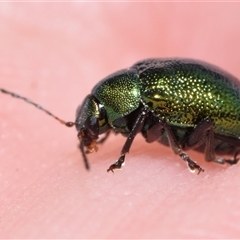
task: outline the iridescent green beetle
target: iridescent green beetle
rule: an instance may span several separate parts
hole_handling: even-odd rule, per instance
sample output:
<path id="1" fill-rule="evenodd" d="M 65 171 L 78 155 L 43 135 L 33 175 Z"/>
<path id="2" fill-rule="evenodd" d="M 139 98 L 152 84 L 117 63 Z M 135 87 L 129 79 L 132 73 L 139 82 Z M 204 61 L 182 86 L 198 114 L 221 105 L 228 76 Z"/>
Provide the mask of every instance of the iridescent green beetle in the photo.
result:
<path id="1" fill-rule="evenodd" d="M 80 143 L 79 147 L 82 153 L 86 168 L 90 169 L 86 155 L 97 150 L 97 145 L 105 141 L 111 131 L 125 135 L 127 139 L 116 162 L 109 167 L 107 171 L 111 171 L 121 168 L 125 160 L 125 154 L 128 153 L 135 137 L 140 131 L 148 143 L 156 141 L 171 147 L 174 153 L 180 156 L 187 164 L 190 170 L 200 172 L 205 171 L 184 152 L 189 149 L 194 149 L 204 152 L 206 160 L 221 163 L 235 164 L 239 161 L 237 157 L 240 147 L 240 83 L 236 78 L 214 66 L 200 61 L 174 58 L 175 59 L 151 59 L 140 61 L 129 68 L 117 72 L 105 78 L 96 85 L 77 110 L 75 122 L 65 122 L 31 101 L 14 93 L 1 89 L 2 92 L 27 101 L 49 114 L 67 126 L 76 126 Z M 214 155 L 233 155 L 232 159 L 221 158 Z M 106 135 L 99 141 L 100 134 Z"/>

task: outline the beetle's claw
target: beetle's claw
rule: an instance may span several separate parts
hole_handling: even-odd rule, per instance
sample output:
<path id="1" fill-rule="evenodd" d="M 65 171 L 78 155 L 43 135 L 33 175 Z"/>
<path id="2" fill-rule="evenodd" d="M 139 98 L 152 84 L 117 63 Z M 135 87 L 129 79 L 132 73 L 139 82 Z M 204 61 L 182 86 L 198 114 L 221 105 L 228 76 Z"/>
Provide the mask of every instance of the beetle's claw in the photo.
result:
<path id="1" fill-rule="evenodd" d="M 114 173 L 114 170 L 117 169 L 121 169 L 122 165 L 120 164 L 119 164 L 118 160 L 117 162 L 111 165 L 107 170 L 108 173 L 110 171 Z"/>
<path id="2" fill-rule="evenodd" d="M 112 171 L 110 172 L 114 173 L 115 168 L 116 169 L 120 170 L 118 169 L 121 169 L 122 166 L 117 163 L 119 162 L 117 162 L 113 164 L 107 169 L 107 173 L 108 172 Z"/>
<path id="3" fill-rule="evenodd" d="M 196 174 L 201 174 L 199 173 L 204 172 L 204 169 L 202 168 L 198 165 L 197 166 L 198 173 Z"/>
<path id="4" fill-rule="evenodd" d="M 238 154 L 239 156 L 239 152 L 238 150 L 235 154 L 233 159 L 231 159 L 225 160 L 225 162 L 231 165 L 237 164 L 239 162 L 240 158 L 237 158 Z"/>
<path id="5" fill-rule="evenodd" d="M 197 169 L 198 173 L 196 174 L 201 174 L 199 173 L 204 172 L 204 169 L 202 168 L 195 162 L 190 159 L 188 161 L 188 166 L 190 170 L 190 171 L 195 172 Z"/>
<path id="6" fill-rule="evenodd" d="M 107 172 L 111 172 L 110 171 L 113 173 L 114 173 L 114 169 L 115 169 L 113 165 L 115 164 L 111 165 L 107 170 Z"/>
<path id="7" fill-rule="evenodd" d="M 125 160 L 125 154 L 124 154 L 120 156 L 118 160 L 107 169 L 107 172 L 111 171 L 114 172 L 113 170 L 117 169 L 121 169 L 124 164 Z"/>

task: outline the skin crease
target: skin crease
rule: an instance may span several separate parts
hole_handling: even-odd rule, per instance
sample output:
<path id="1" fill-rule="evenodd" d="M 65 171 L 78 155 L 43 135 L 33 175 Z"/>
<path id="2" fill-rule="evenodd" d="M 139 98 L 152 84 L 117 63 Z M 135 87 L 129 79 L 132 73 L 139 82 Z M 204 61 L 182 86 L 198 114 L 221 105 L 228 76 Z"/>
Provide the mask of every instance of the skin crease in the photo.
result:
<path id="1" fill-rule="evenodd" d="M 205 172 L 198 175 L 190 173 L 183 161 L 172 153 L 171 149 L 156 143 L 148 145 L 140 135 L 136 138 L 130 152 L 126 157 L 126 164 L 122 170 L 107 174 L 106 169 L 117 159 L 125 138 L 113 135 L 100 147 L 98 153 L 88 155 L 92 170 L 88 172 L 84 169 L 80 153 L 77 148 L 77 133 L 74 128 L 68 129 L 36 108 L 4 94 L 0 94 L 0 238 L 238 238 L 240 234 L 239 222 L 240 218 L 240 164 L 230 167 L 204 162 L 202 154 L 190 151 L 190 156 L 204 168 Z M 111 73 L 130 66 L 139 60 L 151 57 L 184 57 L 200 59 L 214 64 L 225 69 L 240 79 L 240 44 L 240 36 L 239 23 L 240 5 L 232 3 L 88 3 L 0 3 L 0 71 L 1 87 L 16 92 L 33 100 L 67 121 L 74 121 L 76 108 L 97 82 Z"/>

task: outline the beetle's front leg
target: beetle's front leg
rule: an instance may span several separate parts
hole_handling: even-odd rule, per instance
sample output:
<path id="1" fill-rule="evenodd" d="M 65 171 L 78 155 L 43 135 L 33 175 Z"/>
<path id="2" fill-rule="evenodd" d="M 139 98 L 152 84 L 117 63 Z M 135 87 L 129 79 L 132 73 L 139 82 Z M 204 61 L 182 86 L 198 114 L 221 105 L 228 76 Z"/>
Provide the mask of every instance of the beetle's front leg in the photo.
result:
<path id="1" fill-rule="evenodd" d="M 124 154 L 120 156 L 118 160 L 107 169 L 107 172 L 112 171 L 110 172 L 114 172 L 115 169 L 121 169 L 125 162 L 125 154 Z"/>
<path id="2" fill-rule="evenodd" d="M 121 154 L 121 155 L 118 160 L 107 169 L 107 172 L 112 171 L 113 173 L 115 169 L 122 169 L 120 168 L 124 165 L 125 159 L 125 154 L 128 153 L 135 137 L 136 137 L 137 133 L 139 133 L 142 129 L 145 121 L 148 115 L 148 110 L 145 108 L 139 110 L 139 113 L 136 120 L 134 125 L 131 131 L 128 136 L 126 141 L 122 149 Z"/>

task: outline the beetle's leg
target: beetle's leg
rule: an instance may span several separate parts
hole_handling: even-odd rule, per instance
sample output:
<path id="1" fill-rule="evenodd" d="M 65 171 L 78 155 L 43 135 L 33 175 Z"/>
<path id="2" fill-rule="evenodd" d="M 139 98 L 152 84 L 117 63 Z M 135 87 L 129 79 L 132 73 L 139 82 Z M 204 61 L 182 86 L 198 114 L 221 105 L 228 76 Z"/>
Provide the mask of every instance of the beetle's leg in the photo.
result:
<path id="1" fill-rule="evenodd" d="M 182 150 L 181 146 L 179 145 L 177 140 L 175 136 L 169 127 L 165 122 L 157 122 L 157 123 L 152 126 L 152 127 L 148 129 L 146 139 L 147 142 L 152 142 L 160 139 L 161 135 L 162 135 L 164 130 L 165 130 L 166 133 L 168 138 L 169 144 L 171 147 L 174 153 L 179 155 L 187 164 L 190 170 L 193 171 L 197 170 L 198 171 L 198 175 L 201 171 L 204 171 L 197 163 L 190 159 L 190 157 L 184 152 Z"/>
<path id="2" fill-rule="evenodd" d="M 158 122 L 156 123 L 149 128 L 144 135 L 146 135 L 145 138 L 148 143 L 151 143 L 155 141 L 158 141 L 163 134 L 164 130 L 164 123 L 162 122 Z"/>
<path id="3" fill-rule="evenodd" d="M 208 161 L 212 161 L 220 164 L 224 164 L 227 163 L 233 165 L 233 164 L 237 164 L 240 159 L 236 157 L 239 153 L 239 151 L 236 152 L 233 159 L 227 159 L 219 157 L 215 157 L 214 140 L 214 132 L 213 125 L 210 118 L 208 117 L 206 118 L 200 122 L 194 130 L 189 136 L 186 142 L 187 147 L 191 148 L 195 148 L 201 146 L 204 142 L 205 144 L 205 150 L 204 148 L 205 156 L 205 160 Z"/>
<path id="4" fill-rule="evenodd" d="M 234 159 L 226 159 L 225 162 L 231 165 L 237 164 L 239 162 L 240 158 L 237 158 L 237 157 L 240 152 L 240 150 L 236 151 L 234 155 Z"/>
<path id="5" fill-rule="evenodd" d="M 227 163 L 231 165 L 237 164 L 239 162 L 240 158 L 237 158 L 237 157 L 240 152 L 240 150 L 239 150 L 235 152 L 234 157 L 233 159 L 227 159 L 221 158 L 217 158 L 219 164 L 220 162 L 222 164 Z"/>
<path id="6" fill-rule="evenodd" d="M 228 143 L 232 145 L 235 150 L 235 153 L 233 159 L 231 159 L 217 158 L 217 161 L 214 161 L 222 164 L 227 163 L 231 165 L 236 164 L 240 161 L 240 158 L 237 158 L 237 157 L 240 153 L 240 143 L 239 139 L 234 138 L 232 137 L 215 134 L 214 137 L 215 138 L 220 140 L 224 142 L 222 143 Z M 233 149 L 230 151 L 233 152 Z M 215 150 L 216 152 L 216 147 Z"/>
<path id="7" fill-rule="evenodd" d="M 211 119 L 208 117 L 207 117 L 201 121 L 196 127 L 186 140 L 185 144 L 186 142 L 187 147 L 193 149 L 198 147 L 205 143 L 205 147 L 204 151 L 205 155 L 205 160 L 208 161 L 214 161 L 219 162 L 217 158 L 215 158 L 214 145 L 214 136 L 213 125 Z"/>
<path id="8" fill-rule="evenodd" d="M 227 163 L 232 164 L 236 164 L 239 160 L 237 156 L 239 152 L 238 152 L 234 155 L 234 159 L 226 159 L 219 157 L 215 157 L 214 140 L 214 132 L 213 125 L 209 117 L 207 117 L 197 125 L 193 132 L 191 133 L 186 141 L 186 143 L 187 147 L 191 148 L 195 148 L 201 146 L 204 142 L 205 144 L 205 150 L 204 148 L 205 156 L 205 160 L 208 161 L 212 161 L 221 164 Z"/>
<path id="9" fill-rule="evenodd" d="M 107 169 L 107 172 L 112 171 L 113 173 L 115 169 L 121 169 L 121 168 L 125 161 L 125 154 L 128 153 L 135 137 L 136 137 L 137 133 L 138 133 L 142 130 L 144 123 L 144 122 L 148 115 L 148 110 L 144 108 L 139 110 L 141 111 L 140 112 L 131 131 L 128 136 L 126 141 L 121 151 L 121 155 L 118 160 Z"/>
<path id="10" fill-rule="evenodd" d="M 187 164 L 190 170 L 191 171 L 195 172 L 197 170 L 199 175 L 199 173 L 204 171 L 196 162 L 191 159 L 190 158 L 182 149 L 180 145 L 179 145 L 175 136 L 171 130 L 166 123 L 164 128 L 168 137 L 169 144 L 174 152 L 174 153 L 179 155 Z"/>

